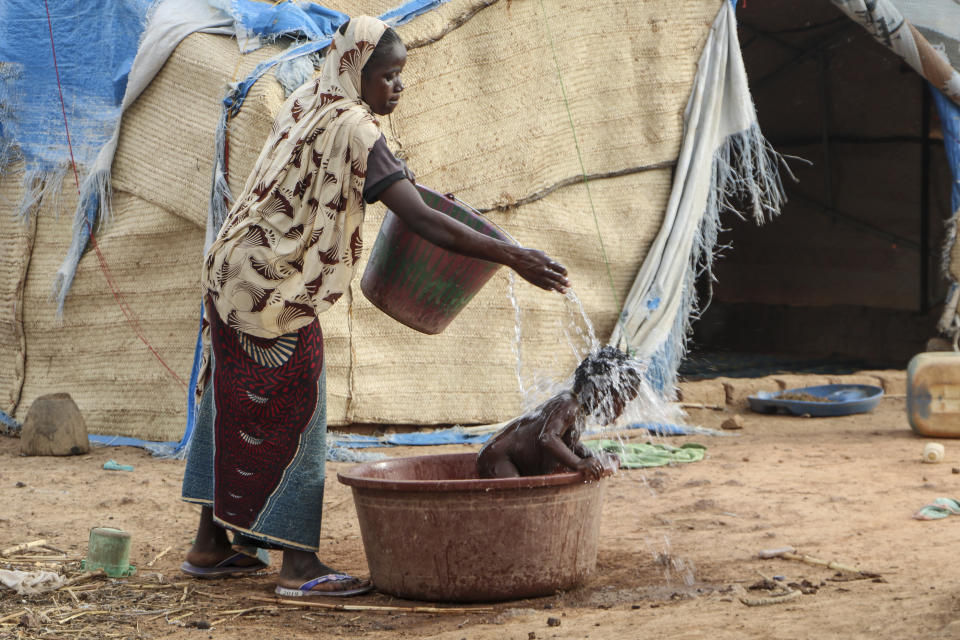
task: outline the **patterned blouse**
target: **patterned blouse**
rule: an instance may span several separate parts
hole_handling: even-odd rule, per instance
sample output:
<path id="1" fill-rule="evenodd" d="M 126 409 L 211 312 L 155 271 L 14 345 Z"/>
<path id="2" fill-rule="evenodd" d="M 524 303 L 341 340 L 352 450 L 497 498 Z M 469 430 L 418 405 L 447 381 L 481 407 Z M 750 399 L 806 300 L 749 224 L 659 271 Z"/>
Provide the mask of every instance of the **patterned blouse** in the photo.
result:
<path id="1" fill-rule="evenodd" d="M 360 95 L 361 71 L 387 26 L 375 18 L 361 17 L 351 20 L 344 34 L 336 32 L 318 78 L 299 87 L 284 103 L 253 170 L 205 258 L 201 275 L 206 317 L 216 312 L 225 324 L 236 331 L 261 338 L 274 338 L 299 330 L 331 306 L 346 292 L 361 254 L 361 228 L 368 157 L 381 135 L 379 122 Z M 208 322 L 203 323 L 204 360 L 197 392 L 205 386 L 210 340 Z"/>
<path id="2" fill-rule="evenodd" d="M 353 19 L 345 34 L 336 33 L 319 78 L 298 88 L 286 101 L 253 170 L 216 239 L 207 252 L 202 278 L 207 300 L 229 327 L 262 338 L 278 337 L 307 325 L 345 293 L 362 249 L 361 228 L 364 211 L 363 195 L 368 155 L 381 135 L 377 119 L 360 97 L 360 73 L 386 26 L 376 19 Z"/>

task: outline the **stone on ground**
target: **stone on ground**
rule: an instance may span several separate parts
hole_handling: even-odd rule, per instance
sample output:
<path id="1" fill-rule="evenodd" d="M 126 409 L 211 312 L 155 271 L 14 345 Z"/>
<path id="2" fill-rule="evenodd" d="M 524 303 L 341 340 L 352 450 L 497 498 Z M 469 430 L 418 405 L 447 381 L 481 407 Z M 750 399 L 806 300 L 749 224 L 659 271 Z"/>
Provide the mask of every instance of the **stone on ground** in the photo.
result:
<path id="1" fill-rule="evenodd" d="M 55 456 L 76 455 L 88 453 L 90 448 L 86 426 L 78 407 L 68 393 L 54 393 L 38 397 L 31 406 L 22 427 L 20 453 L 26 456 Z"/>

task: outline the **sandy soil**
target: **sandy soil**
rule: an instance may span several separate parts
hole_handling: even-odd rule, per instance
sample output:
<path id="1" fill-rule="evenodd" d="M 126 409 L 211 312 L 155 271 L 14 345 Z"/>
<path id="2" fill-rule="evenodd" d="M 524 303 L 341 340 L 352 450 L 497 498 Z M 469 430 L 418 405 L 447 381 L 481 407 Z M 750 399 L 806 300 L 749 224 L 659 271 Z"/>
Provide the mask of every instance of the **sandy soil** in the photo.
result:
<path id="1" fill-rule="evenodd" d="M 76 575 L 91 526 L 115 526 L 130 532 L 136 576 L 121 580 L 96 579 L 53 594 L 24 597 L 0 590 L 0 638 L 434 638 L 448 640 L 559 638 L 960 638 L 960 555 L 950 551 L 960 539 L 960 516 L 921 522 L 910 516 L 938 496 L 960 496 L 960 442 L 944 441 L 948 455 L 941 464 L 921 464 L 924 441 L 908 430 L 903 397 L 889 397 L 872 414 L 823 419 L 743 414 L 745 426 L 738 436 L 673 438 L 670 442 L 697 441 L 709 447 L 705 461 L 671 467 L 623 472 L 607 481 L 596 575 L 580 588 L 550 597 L 498 604 L 469 612 L 337 611 L 291 607 L 254 599 L 271 597 L 275 575 L 202 582 L 186 578 L 177 570 L 194 532 L 197 509 L 178 500 L 183 461 L 159 460 L 133 448 L 95 448 L 89 455 L 67 458 L 25 458 L 18 455 L 19 440 L 0 437 L 0 549 L 42 538 L 68 555 L 49 559 L 52 565 Z M 336 481 L 336 472 L 350 465 L 330 463 L 321 556 L 336 567 L 363 574 L 367 569 L 350 491 Z M 758 560 L 758 551 L 788 545 L 814 557 L 856 566 L 881 575 L 874 579 L 843 580 L 832 570 L 783 559 Z M 773 591 L 747 590 L 766 576 L 783 576 L 786 583 L 808 583 L 805 594 L 783 603 L 749 606 L 741 600 L 773 596 Z M 324 602 L 354 605 L 411 606 L 418 604 L 376 594 Z M 34 568 L 43 551 L 33 551 L 0 561 L 0 568 Z M 692 414 L 692 422 L 715 428 L 731 414 L 720 410 Z M 394 456 L 468 450 L 459 446 L 388 450 Z M 134 466 L 134 472 L 104 471 L 107 459 Z"/>

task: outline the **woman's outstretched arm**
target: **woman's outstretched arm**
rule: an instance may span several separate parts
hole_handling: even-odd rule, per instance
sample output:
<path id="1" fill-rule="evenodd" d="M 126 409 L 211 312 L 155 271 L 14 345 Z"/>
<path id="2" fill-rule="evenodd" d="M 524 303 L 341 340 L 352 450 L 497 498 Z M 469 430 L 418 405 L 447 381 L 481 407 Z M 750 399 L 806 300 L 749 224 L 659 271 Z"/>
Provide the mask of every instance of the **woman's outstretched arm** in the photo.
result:
<path id="1" fill-rule="evenodd" d="M 407 180 L 399 180 L 383 191 L 379 199 L 405 223 L 413 232 L 440 247 L 459 254 L 482 259 L 509 267 L 529 282 L 544 289 L 564 292 L 569 286 L 566 269 L 541 251 L 505 242 L 489 237 L 430 207 L 423 201 L 413 184 Z"/>

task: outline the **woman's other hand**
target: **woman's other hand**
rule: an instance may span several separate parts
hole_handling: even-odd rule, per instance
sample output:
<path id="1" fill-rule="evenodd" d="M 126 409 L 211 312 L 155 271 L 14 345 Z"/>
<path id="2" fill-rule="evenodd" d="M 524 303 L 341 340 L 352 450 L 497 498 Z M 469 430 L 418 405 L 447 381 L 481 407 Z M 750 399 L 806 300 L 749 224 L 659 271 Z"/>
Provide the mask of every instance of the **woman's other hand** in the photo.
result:
<path id="1" fill-rule="evenodd" d="M 534 285 L 547 290 L 554 290 L 562 293 L 566 291 L 570 284 L 566 276 L 567 272 L 566 268 L 553 260 L 543 252 L 539 250 L 520 247 L 516 247 L 515 256 L 512 262 L 507 265 L 515 271 L 523 278 Z"/>

